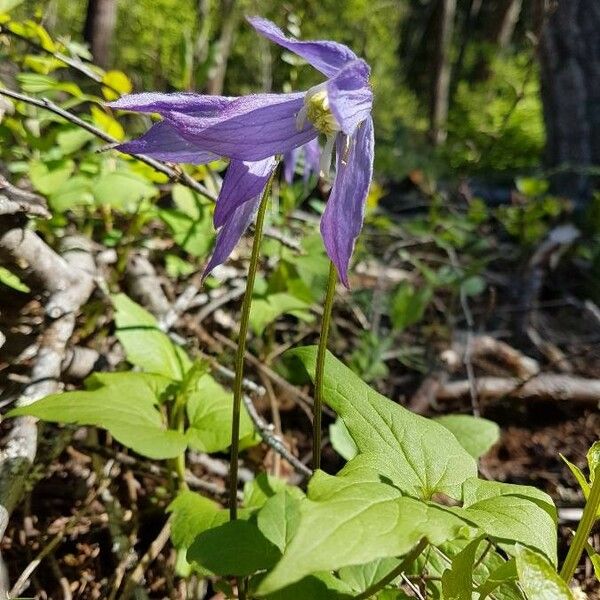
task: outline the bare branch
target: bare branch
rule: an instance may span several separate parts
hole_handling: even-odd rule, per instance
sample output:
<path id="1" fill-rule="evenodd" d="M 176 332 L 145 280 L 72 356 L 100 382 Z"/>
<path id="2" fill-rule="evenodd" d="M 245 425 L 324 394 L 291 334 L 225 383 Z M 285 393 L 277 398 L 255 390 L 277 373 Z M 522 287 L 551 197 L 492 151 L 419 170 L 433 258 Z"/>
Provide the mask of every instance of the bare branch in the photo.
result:
<path id="1" fill-rule="evenodd" d="M 59 106 L 46 98 L 37 99 L 24 94 L 4 88 L 0 90 L 0 95 L 6 96 L 49 111 L 60 116 L 66 120 L 91 133 L 100 139 L 112 145 L 120 142 L 115 138 Z M 185 173 L 178 171 L 163 163 L 152 158 L 142 155 L 136 155 L 135 158 L 151 167 L 155 170 L 165 175 L 172 181 L 181 183 L 210 199 L 216 202 L 216 197 L 204 186 Z"/>
<path id="2" fill-rule="evenodd" d="M 504 398 L 526 400 L 551 400 L 573 403 L 596 405 L 600 402 L 600 379 L 589 379 L 577 376 L 552 374 L 546 373 L 534 377 L 524 382 L 516 378 L 488 377 L 478 378 L 476 382 L 476 391 L 481 400 L 498 400 Z M 443 384 L 437 390 L 437 399 L 442 401 L 462 399 L 469 396 L 470 390 L 470 384 L 468 380 L 463 380 Z"/>

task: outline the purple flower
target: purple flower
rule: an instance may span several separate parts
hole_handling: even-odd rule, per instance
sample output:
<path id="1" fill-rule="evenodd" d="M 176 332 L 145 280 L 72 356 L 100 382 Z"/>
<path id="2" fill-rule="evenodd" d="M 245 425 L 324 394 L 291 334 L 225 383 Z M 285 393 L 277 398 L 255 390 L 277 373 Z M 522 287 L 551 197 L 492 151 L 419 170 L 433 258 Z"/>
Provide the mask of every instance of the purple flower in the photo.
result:
<path id="1" fill-rule="evenodd" d="M 222 156 L 231 160 L 215 210 L 215 226 L 220 228 L 214 252 L 204 273 L 225 261 L 253 219 L 263 191 L 276 165 L 275 156 L 286 155 L 293 165 L 299 148 L 305 147 L 305 164 L 317 169 L 314 154 L 319 135 L 325 140 L 317 168 L 325 175 L 329 173 L 334 151 L 336 166 L 332 190 L 321 221 L 321 231 L 327 253 L 337 268 L 341 281 L 347 286 L 349 261 L 362 226 L 365 202 L 372 176 L 374 151 L 373 123 L 371 118 L 372 94 L 369 84 L 370 67 L 346 46 L 332 41 L 304 41 L 287 38 L 277 26 L 263 18 L 248 18 L 249 22 L 259 34 L 303 58 L 327 77 L 326 81 L 302 93 L 251 95 L 237 98 L 191 94 L 144 93 L 126 96 L 112 103 L 112 108 L 158 114 L 163 118 L 141 137 L 118 146 L 122 152 L 147 155 L 174 162 L 206 163 Z"/>
<path id="2" fill-rule="evenodd" d="M 306 184 L 312 174 L 319 174 L 321 170 L 320 164 L 321 151 L 317 137 L 299 148 L 294 148 L 283 155 L 283 172 L 285 181 L 291 185 L 295 173 L 297 164 L 301 154 L 303 154 L 303 179 Z"/>

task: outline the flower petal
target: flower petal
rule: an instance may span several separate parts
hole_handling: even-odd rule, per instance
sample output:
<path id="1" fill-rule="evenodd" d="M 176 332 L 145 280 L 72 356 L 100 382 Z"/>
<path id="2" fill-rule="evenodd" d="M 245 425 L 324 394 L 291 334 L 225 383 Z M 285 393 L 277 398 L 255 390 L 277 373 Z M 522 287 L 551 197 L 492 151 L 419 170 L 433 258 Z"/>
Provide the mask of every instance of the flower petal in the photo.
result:
<path id="1" fill-rule="evenodd" d="M 342 283 L 348 288 L 348 267 L 355 243 L 362 227 L 365 202 L 372 177 L 374 153 L 374 140 L 372 119 L 368 118 L 350 141 L 350 148 L 346 150 L 342 138 L 337 143 L 337 171 L 332 190 L 321 221 L 321 232 L 327 253 L 335 265 Z"/>
<path id="2" fill-rule="evenodd" d="M 368 83 L 370 71 L 368 64 L 360 59 L 347 65 L 334 77 L 327 82 L 327 90 L 331 111 L 345 134 L 352 135 L 358 125 L 370 115 L 372 107 L 373 95 Z"/>
<path id="3" fill-rule="evenodd" d="M 260 204 L 261 197 L 260 195 L 239 206 L 232 214 L 227 222 L 218 232 L 213 253 L 203 273 L 203 278 L 209 275 L 214 268 L 226 261 L 229 256 L 238 242 L 253 220 L 256 212 Z"/>
<path id="4" fill-rule="evenodd" d="M 161 93 L 149 92 L 147 93 L 129 94 L 107 104 L 110 108 L 135 112 L 163 114 L 174 111 L 198 115 L 203 114 L 207 116 L 213 114 L 227 106 L 234 99 L 229 97 L 193 94 L 189 93 Z"/>
<path id="5" fill-rule="evenodd" d="M 281 29 L 269 20 L 258 17 L 249 17 L 247 19 L 251 26 L 262 36 L 305 59 L 308 63 L 328 77 L 335 75 L 343 66 L 357 58 L 354 52 L 345 45 L 331 41 L 306 41 L 291 39 L 285 36 Z"/>
<path id="6" fill-rule="evenodd" d="M 284 179 L 288 184 L 292 183 L 300 151 L 300 148 L 293 148 L 285 153 L 283 157 L 283 171 Z"/>
<path id="7" fill-rule="evenodd" d="M 317 137 L 304 145 L 304 177 L 305 183 L 310 177 L 312 173 L 318 175 L 320 171 L 320 164 L 321 148 Z"/>
<path id="8" fill-rule="evenodd" d="M 292 94 L 257 94 L 238 98 L 232 101 L 214 116 L 206 117 L 198 117 L 178 112 L 165 113 L 165 119 L 185 138 L 197 145 L 216 154 L 237 160 L 256 161 L 278 154 L 282 154 L 295 147 L 300 146 L 317 136 L 317 131 L 310 122 L 306 122 L 301 129 L 297 129 L 296 116 L 304 104 L 304 93 Z"/>
<path id="9" fill-rule="evenodd" d="M 117 150 L 129 154 L 142 154 L 159 160 L 177 163 L 204 164 L 217 160 L 219 156 L 198 147 L 179 135 L 176 130 L 165 121 L 161 121 L 152 126 L 147 132 L 138 138 L 116 146 Z"/>
<path id="10" fill-rule="evenodd" d="M 217 202 L 214 214 L 214 221 L 215 227 L 224 226 L 238 207 L 251 199 L 261 195 L 276 165 L 275 157 L 270 157 L 264 160 L 255 162 L 231 161 L 226 173 Z"/>

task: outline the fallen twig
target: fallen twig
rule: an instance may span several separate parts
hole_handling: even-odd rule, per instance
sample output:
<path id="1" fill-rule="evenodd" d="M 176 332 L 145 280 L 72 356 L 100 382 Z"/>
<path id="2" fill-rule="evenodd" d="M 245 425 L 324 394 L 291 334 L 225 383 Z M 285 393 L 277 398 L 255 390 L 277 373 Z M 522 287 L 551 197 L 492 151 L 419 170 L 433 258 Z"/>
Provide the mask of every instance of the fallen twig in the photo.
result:
<path id="1" fill-rule="evenodd" d="M 243 395 L 243 400 L 250 417 L 262 438 L 265 443 L 292 465 L 297 472 L 308 477 L 312 474 L 311 470 L 289 451 L 281 439 L 275 435 L 273 426 L 267 423 L 258 413 L 251 400 L 247 395 Z"/>
<path id="2" fill-rule="evenodd" d="M 169 540 L 171 529 L 170 521 L 167 521 L 136 567 L 126 580 L 124 590 L 120 597 L 120 600 L 128 600 L 133 593 L 137 585 L 142 581 L 145 572 L 149 565 L 155 560 Z"/>
<path id="3" fill-rule="evenodd" d="M 536 376 L 524 382 L 516 378 L 486 377 L 477 378 L 476 387 L 478 396 L 483 400 L 498 400 L 504 398 L 527 400 L 552 400 L 597 405 L 600 401 L 600 379 L 590 379 L 570 375 L 545 373 Z M 469 395 L 470 385 L 468 380 L 461 380 L 447 383 L 439 386 L 436 395 L 437 400 L 445 401 L 462 399 Z"/>

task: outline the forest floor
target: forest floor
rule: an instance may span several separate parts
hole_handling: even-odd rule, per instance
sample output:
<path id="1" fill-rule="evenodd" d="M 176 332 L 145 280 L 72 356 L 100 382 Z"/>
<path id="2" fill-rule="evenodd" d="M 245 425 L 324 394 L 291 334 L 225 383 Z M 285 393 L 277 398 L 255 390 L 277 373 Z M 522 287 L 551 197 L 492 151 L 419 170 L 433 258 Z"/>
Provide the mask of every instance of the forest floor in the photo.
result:
<path id="1" fill-rule="evenodd" d="M 586 452 L 600 434 L 599 398 L 580 384 L 600 380 L 600 310 L 580 292 L 586 276 L 577 270 L 578 257 L 561 258 L 573 241 L 545 246 L 551 235 L 525 251 L 492 225 L 484 232 L 494 247 L 493 257 L 480 271 L 486 292 L 466 297 L 438 287 L 422 320 L 396 334 L 385 309 L 378 309 L 378 299 L 387 298 L 399 280 L 421 281 L 422 276 L 400 251 L 382 251 L 394 244 L 431 265 L 471 261 L 459 248 L 454 255 L 442 256 L 437 245 L 402 228 L 402 220 L 392 219 L 383 244 L 372 227 L 366 233 L 368 252 L 362 251 L 352 276 L 352 293 L 339 288 L 330 347 L 339 357 L 364 365 L 366 332 L 375 327 L 384 373 L 371 382 L 379 391 L 424 415 L 476 412 L 500 425 L 500 439 L 480 461 L 481 476 L 501 481 L 538 486 L 552 496 L 559 508 L 561 558 L 585 500 L 560 454 L 584 469 Z M 28 480 L 26 494 L 13 513 L 1 549 L 13 582 L 29 566 L 36 566 L 21 597 L 101 599 L 119 598 L 119 590 L 138 581 L 135 598 L 225 598 L 202 580 L 182 581 L 173 577 L 175 554 L 164 535 L 165 507 L 169 502 L 170 475 L 165 468 L 128 452 L 101 430 L 43 425 L 36 464 Z M 292 344 L 314 342 L 318 325 L 286 316 L 271 328 L 269 345 L 254 339 L 249 348 L 260 360 L 248 362 L 247 377 L 263 386 L 267 393 L 254 398 L 259 414 L 278 427 L 290 451 L 306 463 L 310 462 L 309 420 L 305 401 L 312 391 L 308 386 L 293 388 L 277 372 L 279 355 Z M 44 328 L 43 296 L 3 290 L 0 299 L 1 324 L 7 338 L 0 364 L 0 385 L 6 406 L 27 381 L 34 354 L 29 350 Z M 200 351 L 231 367 L 233 355 L 228 341 L 234 337 L 240 294 L 220 303 L 198 305 L 181 315 L 172 329 L 193 351 Z M 112 368 L 111 353 L 119 353 L 105 301 L 96 293 L 79 319 L 74 341 L 108 356 L 102 368 Z M 223 501 L 227 474 L 227 455 L 190 454 L 190 469 L 201 491 Z M 264 443 L 244 453 L 241 480 L 265 470 L 285 478 L 297 477 L 290 465 Z M 142 255 L 154 269 L 147 282 L 171 304 L 186 288 L 187 281 L 174 282 L 165 272 L 157 250 Z M 588 560 L 577 572 L 577 580 L 588 598 L 600 598 L 600 588 Z M 225 292 L 234 289 L 243 273 L 243 248 L 221 280 Z M 324 449 L 324 469 L 334 473 L 344 461 L 328 443 Z M 135 297 L 136 283 L 125 280 L 124 287 Z M 80 386 L 78 378 L 66 379 L 67 388 Z M 133 568 L 143 561 L 141 574 Z M 420 356 L 417 364 L 406 356 Z M 333 421 L 326 415 L 325 427 Z"/>

